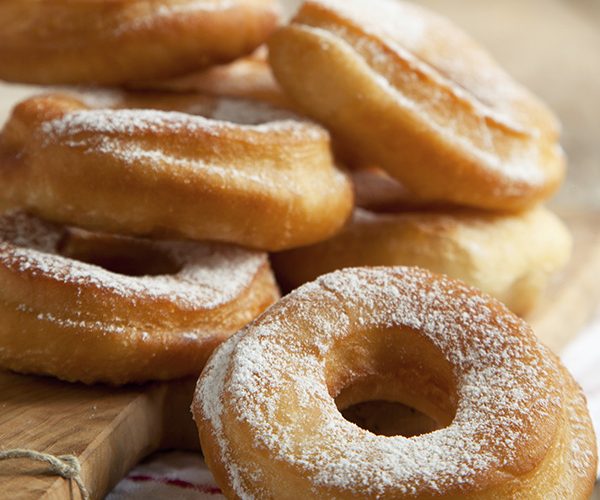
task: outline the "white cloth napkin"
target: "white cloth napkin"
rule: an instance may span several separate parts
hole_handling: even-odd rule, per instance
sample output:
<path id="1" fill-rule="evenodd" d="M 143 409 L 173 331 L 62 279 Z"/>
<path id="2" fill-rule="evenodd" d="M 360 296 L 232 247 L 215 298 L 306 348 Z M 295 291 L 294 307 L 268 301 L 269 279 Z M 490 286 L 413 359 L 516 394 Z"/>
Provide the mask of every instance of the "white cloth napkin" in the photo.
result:
<path id="1" fill-rule="evenodd" d="M 157 453 L 146 462 L 133 469 L 125 479 L 120 482 L 105 500 L 162 500 L 166 499 L 181 500 L 220 500 L 225 498 L 221 493 L 201 457 L 197 454 L 178 452 Z"/>
<path id="2" fill-rule="evenodd" d="M 148 461 L 132 470 L 126 478 L 118 484 L 114 491 L 108 496 L 107 500 L 135 500 L 139 499 L 156 500 L 167 498 L 177 500 L 199 500 L 210 499 L 215 500 L 224 498 L 203 461 L 198 455 L 178 452 L 156 454 Z M 563 353 L 562 359 L 586 392 L 597 435 L 600 435 L 600 310 L 597 317 Z"/>

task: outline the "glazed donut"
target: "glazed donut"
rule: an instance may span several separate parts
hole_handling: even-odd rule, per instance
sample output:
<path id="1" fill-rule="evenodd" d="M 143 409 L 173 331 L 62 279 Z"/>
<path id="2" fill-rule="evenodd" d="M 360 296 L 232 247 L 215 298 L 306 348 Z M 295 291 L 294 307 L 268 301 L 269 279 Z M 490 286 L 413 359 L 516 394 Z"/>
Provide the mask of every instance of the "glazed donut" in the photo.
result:
<path id="1" fill-rule="evenodd" d="M 140 90 L 150 90 L 168 92 L 197 92 L 213 96 L 239 98 L 262 101 L 284 108 L 292 108 L 291 104 L 274 78 L 267 60 L 267 48 L 263 46 L 249 56 L 225 65 L 216 66 L 194 73 L 173 79 L 158 81 L 143 82 L 135 84 L 130 87 Z"/>
<path id="2" fill-rule="evenodd" d="M 277 25 L 279 12 L 276 0 L 115 0 L 107 1 L 71 0 L 66 1 L 40 0 L 31 3 L 19 0 L 0 1 L 0 79 L 16 82 L 43 84 L 92 84 L 113 85 L 142 80 L 180 75 L 215 64 L 227 62 L 250 53 L 264 41 Z"/>
<path id="3" fill-rule="evenodd" d="M 276 77 L 286 92 L 299 108 L 329 128 L 348 162 L 353 165 L 380 166 L 412 192 L 423 198 L 495 210 L 519 210 L 530 207 L 554 193 L 564 175 L 564 155 L 558 143 L 559 126 L 555 117 L 542 103 L 515 82 L 473 41 L 445 20 L 418 6 L 394 0 L 307 0 L 291 23 L 273 35 L 269 42 L 270 60 Z"/>
<path id="4" fill-rule="evenodd" d="M 354 216 L 341 233 L 329 240 L 310 246 L 275 254 L 272 259 L 276 275 L 284 289 L 293 289 L 324 274 L 347 267 L 374 266 L 417 266 L 461 280 L 497 298 L 518 314 L 524 314 L 534 306 L 548 284 L 550 277 L 565 266 L 570 257 L 572 242 L 569 232 L 556 216 L 543 207 L 520 214 L 498 215 L 469 210 L 440 211 L 436 210 L 398 213 L 376 213 L 361 209 L 355 210 Z"/>
<path id="5" fill-rule="evenodd" d="M 338 499 L 473 498 L 589 498 L 594 482 L 597 461 L 595 439 L 584 396 L 558 359 L 537 341 L 530 328 L 498 302 L 461 283 L 417 269 L 401 268 L 349 269 L 330 274 L 290 294 L 216 350 L 200 378 L 192 407 L 206 461 L 227 498 L 334 498 Z M 402 402 L 435 419 L 437 431 L 414 437 L 376 435 L 345 420 L 339 410 L 368 399 Z"/>
<path id="6" fill-rule="evenodd" d="M 220 343 L 258 315 L 279 297 L 266 254 L 223 245 L 182 242 L 152 242 L 145 240 L 94 234 L 53 225 L 21 212 L 9 212 L 0 219 L 0 367 L 23 373 L 51 375 L 64 380 L 88 383 L 102 382 L 117 384 L 172 379 L 199 374 L 212 350 Z"/>
<path id="7" fill-rule="evenodd" d="M 264 103 L 193 95 L 119 94 L 100 94 L 102 110 L 72 96 L 50 95 L 30 99 L 17 106 L 0 137 L 0 181 L 3 187 L 2 196 L 14 206 L 24 208 L 48 220 L 89 229 L 135 235 L 153 235 L 228 242 L 259 249 L 278 250 L 309 244 L 325 239 L 339 230 L 351 213 L 353 201 L 351 182 L 334 166 L 328 133 L 319 126 Z"/>

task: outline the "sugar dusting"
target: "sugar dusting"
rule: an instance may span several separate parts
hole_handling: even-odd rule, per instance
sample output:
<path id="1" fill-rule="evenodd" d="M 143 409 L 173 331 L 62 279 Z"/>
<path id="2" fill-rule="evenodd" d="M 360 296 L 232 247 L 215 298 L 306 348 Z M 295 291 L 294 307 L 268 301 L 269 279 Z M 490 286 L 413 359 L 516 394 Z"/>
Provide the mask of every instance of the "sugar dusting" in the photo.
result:
<path id="1" fill-rule="evenodd" d="M 99 134 L 91 137 L 67 140 L 63 143 L 68 147 L 82 150 L 86 154 L 96 154 L 109 156 L 130 165 L 132 164 L 143 165 L 158 169 L 165 167 L 173 170 L 177 168 L 193 171 L 197 174 L 201 173 L 206 178 L 219 179 L 220 183 L 226 187 L 234 178 L 239 182 L 243 181 L 247 186 L 268 187 L 273 191 L 278 188 L 272 177 L 265 171 L 254 172 L 250 170 L 238 169 L 231 169 L 230 165 L 204 161 L 201 157 L 187 158 L 181 155 L 172 154 L 164 148 L 149 145 L 132 141 L 126 144 L 120 139 L 107 137 Z"/>
<path id="2" fill-rule="evenodd" d="M 593 426 L 590 415 L 581 411 L 581 408 L 587 408 L 587 402 L 584 395 L 580 392 L 580 388 L 571 380 L 574 390 L 578 391 L 577 394 L 573 395 L 566 406 L 569 418 L 572 424 L 569 461 L 572 468 L 581 480 L 587 480 L 589 475 L 589 471 L 597 471 L 596 457 L 590 444 L 594 442 L 595 437 L 590 430 Z M 569 378 L 572 376 L 567 374 Z"/>
<path id="3" fill-rule="evenodd" d="M 165 105 L 174 105 L 182 109 L 175 111 L 137 108 L 136 105 L 145 105 L 144 94 L 111 94 L 111 100 L 101 98 L 98 104 L 106 103 L 111 108 L 70 110 L 57 118 L 42 122 L 40 126 L 40 144 L 44 148 L 60 144 L 90 155 L 100 155 L 115 159 L 127 165 L 160 171 L 180 169 L 195 176 L 202 175 L 217 185 L 228 186 L 233 183 L 260 190 L 268 189 L 274 193 L 284 187 L 293 192 L 299 187 L 291 178 L 290 169 L 259 168 L 265 163 L 258 160 L 247 162 L 240 158 L 238 164 L 233 164 L 229 155 L 225 161 L 219 161 L 219 148 L 223 148 L 223 155 L 227 156 L 228 146 L 216 141 L 223 136 L 233 135 L 232 144 L 244 143 L 252 147 L 262 147 L 273 142 L 273 137 L 281 137 L 282 147 L 274 151 L 284 159 L 289 158 L 290 151 L 283 144 L 293 147 L 295 142 L 318 141 L 329 140 L 328 133 L 321 127 L 290 112 L 268 104 L 241 99 L 190 97 L 172 101 L 165 97 Z M 194 139 L 204 144 L 214 138 L 208 157 L 195 148 L 180 145 L 180 140 L 150 140 L 147 136 L 175 136 L 186 137 L 186 143 L 193 144 Z M 94 105 L 96 94 L 76 96 L 82 103 Z M 160 96 L 153 103 L 158 106 L 162 102 Z M 273 161 L 266 154 L 264 162 Z"/>
<path id="4" fill-rule="evenodd" d="M 65 232 L 61 228 L 20 212 L 13 212 L 0 217 L 0 255 L 5 265 L 30 276 L 43 275 L 62 283 L 78 286 L 94 287 L 135 302 L 137 298 L 164 300 L 192 310 L 215 308 L 234 300 L 252 281 L 266 261 L 266 254 L 226 245 L 182 242 L 154 242 L 148 243 L 174 260 L 180 271 L 172 275 L 130 277 L 108 271 L 98 266 L 63 257 L 57 253 L 57 247 Z"/>
<path id="5" fill-rule="evenodd" d="M 379 0 L 375 9 L 358 0 L 317 0 L 313 4 L 326 7 L 356 26 L 371 37 L 356 37 L 342 24 L 332 23 L 322 27 L 317 23 L 303 27 L 314 32 L 327 43 L 346 43 L 355 50 L 369 69 L 374 82 L 406 108 L 423 120 L 441 136 L 452 135 L 452 140 L 482 164 L 512 180 L 514 184 L 503 187 L 515 195 L 520 195 L 521 185 L 542 185 L 546 180 L 546 173 L 540 166 L 540 151 L 536 141 L 539 137 L 539 131 L 523 120 L 524 115 L 519 109 L 521 101 L 532 99 L 523 88 L 512 81 L 491 59 L 487 53 L 476 47 L 474 43 L 443 19 L 412 4 L 387 0 Z M 436 105 L 430 100 L 421 102 L 407 98 L 380 71 L 394 66 L 394 62 L 378 44 L 383 43 L 387 49 L 409 63 L 417 71 L 426 75 L 442 89 L 466 104 L 478 120 L 478 127 L 467 136 L 461 130 L 462 124 L 456 119 L 442 125 L 431 119 L 427 107 Z M 522 138 L 513 142 L 511 148 L 499 155 L 488 120 Z M 446 36 L 453 41 L 449 49 L 435 41 Z M 440 56 L 439 51 L 455 52 Z M 459 51 L 462 57 L 455 57 Z"/>
<path id="6" fill-rule="evenodd" d="M 62 139 L 76 138 L 81 141 L 97 142 L 100 138 L 108 136 L 117 137 L 135 138 L 147 133 L 158 134 L 165 131 L 177 134 L 205 134 L 216 136 L 225 133 L 243 132 L 249 144 L 262 138 L 269 139 L 272 134 L 279 134 L 293 140 L 322 140 L 329 137 L 327 132 L 319 126 L 290 112 L 265 103 L 240 99 L 212 98 L 207 101 L 207 97 L 199 96 L 197 100 L 190 98 L 182 105 L 182 111 L 168 111 L 157 109 L 137 109 L 129 106 L 128 96 L 122 93 L 120 102 L 118 94 L 111 94 L 111 100 L 100 100 L 95 102 L 96 94 L 78 96 L 87 104 L 108 105 L 97 109 L 83 109 L 67 112 L 58 118 L 42 122 L 41 129 L 46 146 Z M 89 133 L 89 137 L 80 137 Z M 124 109 L 111 109 L 115 107 Z"/>
<path id="7" fill-rule="evenodd" d="M 442 278 L 433 281 L 426 272 L 396 268 L 392 271 L 377 269 L 348 270 L 328 275 L 292 293 L 258 321 L 225 344 L 212 359 L 199 383 L 196 399 L 218 442 L 220 454 L 235 492 L 243 498 L 253 497 L 244 486 L 247 476 L 257 472 L 257 466 L 236 459 L 236 449 L 229 446 L 222 418 L 232 409 L 238 420 L 249 426 L 257 450 L 266 450 L 275 461 L 287 463 L 312 483 L 350 493 L 357 488 L 373 496 L 397 492 L 408 495 L 424 490 L 434 494 L 445 490 L 474 484 L 490 470 L 509 470 L 520 461 L 519 449 L 527 446 L 528 436 L 521 431 L 559 412 L 560 397 L 547 381 L 559 376 L 556 366 L 523 323 L 505 310 L 491 310 L 487 298 L 473 294 L 471 289 Z M 457 373 L 459 404 L 455 421 L 447 428 L 414 438 L 376 436 L 353 425 L 341 416 L 328 392 L 325 377 L 325 359 L 329 350 L 348 337 L 350 329 L 395 327 L 401 324 L 421 332 L 445 354 Z M 315 344 L 312 351 L 306 347 L 308 333 Z M 305 431 L 307 425 L 312 430 L 308 437 Z M 222 400 L 227 393 L 227 408 Z"/>
<path id="8" fill-rule="evenodd" d="M 84 109 L 67 112 L 61 117 L 43 122 L 40 127 L 41 145 L 47 147 L 61 143 L 67 147 L 80 150 L 85 154 L 95 154 L 114 158 L 128 165 L 134 165 L 157 170 L 179 168 L 197 175 L 204 175 L 220 185 L 227 186 L 233 182 L 258 189 L 268 188 L 275 193 L 283 182 L 288 190 L 297 189 L 297 184 L 288 179 L 288 169 L 274 169 L 252 168 L 252 163 L 232 168 L 231 159 L 221 162 L 214 158 L 208 159 L 195 149 L 176 147 L 173 142 L 147 140 L 148 135 L 160 136 L 173 134 L 188 138 L 191 144 L 195 139 L 202 142 L 228 134 L 235 134 L 235 142 L 242 141 L 251 146 L 261 147 L 266 143 L 271 143 L 275 134 L 280 135 L 286 143 L 328 140 L 328 133 L 319 126 L 285 110 L 263 103 L 237 99 L 216 98 L 208 100 L 191 98 L 183 102 L 183 111 L 166 111 L 155 109 Z M 128 104 L 127 96 L 123 94 L 119 103 L 118 96 L 109 104 L 116 107 Z M 95 94 L 90 97 L 84 96 L 86 104 L 94 101 Z M 283 147 L 280 152 L 284 158 L 290 152 Z M 219 151 L 216 140 L 212 150 Z"/>
<path id="9" fill-rule="evenodd" d="M 404 56 L 409 52 L 416 56 L 411 58 L 415 64 L 425 63 L 455 81 L 457 85 L 452 90 L 461 93 L 469 92 L 489 108 L 488 112 L 493 113 L 501 121 L 507 120 L 511 126 L 518 126 L 509 115 L 513 100 L 523 97 L 524 89 L 513 81 L 492 59 L 489 54 L 478 46 L 466 35 L 444 18 L 435 13 L 413 3 L 394 0 L 377 0 L 376 9 L 361 0 L 316 0 L 317 4 L 325 6 L 358 25 L 366 32 L 383 41 L 390 49 Z"/>

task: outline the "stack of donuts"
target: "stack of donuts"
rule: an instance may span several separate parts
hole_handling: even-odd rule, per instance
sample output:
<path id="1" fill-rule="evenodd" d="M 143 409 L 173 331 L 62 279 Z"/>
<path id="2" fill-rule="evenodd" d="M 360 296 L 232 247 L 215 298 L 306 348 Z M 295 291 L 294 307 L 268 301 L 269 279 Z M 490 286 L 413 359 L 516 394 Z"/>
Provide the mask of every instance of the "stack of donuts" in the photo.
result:
<path id="1" fill-rule="evenodd" d="M 77 84 L 81 87 L 29 98 L 15 107 L 0 136 L 0 186 L 4 214 L 0 220 L 0 366 L 20 372 L 52 375 L 68 381 L 120 384 L 198 376 L 213 349 L 275 302 L 280 296 L 266 253 L 321 242 L 340 230 L 353 208 L 350 178 L 336 166 L 326 129 L 270 101 L 282 100 L 262 53 L 252 54 L 278 26 L 279 10 L 275 0 L 154 1 L 1 3 L 0 8 L 0 76 L 6 80 L 45 84 Z M 192 70 L 203 70 L 187 93 L 179 90 L 186 84 L 167 80 Z M 226 67 L 214 66 L 248 56 Z"/>
<path id="2" fill-rule="evenodd" d="M 367 1 L 306 1 L 290 25 L 280 30 L 270 41 L 271 62 L 277 79 L 298 108 L 330 129 L 341 161 L 352 168 L 357 197 L 353 218 L 337 236 L 323 243 L 279 254 L 273 262 L 284 287 L 290 289 L 333 270 L 355 266 L 396 265 L 420 266 L 462 280 L 498 298 L 520 315 L 530 310 L 546 286 L 550 276 L 565 265 L 571 252 L 571 238 L 560 220 L 539 204 L 556 191 L 564 176 L 565 159 L 559 143 L 559 122 L 546 106 L 508 76 L 483 49 L 447 21 L 410 3 L 380 2 L 373 9 Z"/>
<path id="3" fill-rule="evenodd" d="M 306 0 L 289 24 L 282 23 L 276 0 L 205 0 L 25 2 L 14 0 L 0 3 L 0 79 L 47 85 L 72 85 L 18 103 L 0 134 L 0 288 L 0 368 L 82 382 L 119 384 L 197 376 L 205 366 L 192 405 L 205 457 L 228 498 L 585 498 L 591 491 L 598 456 L 584 396 L 569 374 L 517 315 L 529 311 L 550 279 L 567 262 L 572 241 L 561 221 L 540 205 L 558 189 L 566 169 L 557 120 L 547 107 L 512 79 L 475 42 L 445 20 L 413 4 L 392 0 Z M 339 411 L 370 399 L 401 402 L 425 413 L 435 424 L 433 432 L 412 438 L 377 435 L 344 419 Z M 292 293 L 276 304 L 281 290 Z"/>

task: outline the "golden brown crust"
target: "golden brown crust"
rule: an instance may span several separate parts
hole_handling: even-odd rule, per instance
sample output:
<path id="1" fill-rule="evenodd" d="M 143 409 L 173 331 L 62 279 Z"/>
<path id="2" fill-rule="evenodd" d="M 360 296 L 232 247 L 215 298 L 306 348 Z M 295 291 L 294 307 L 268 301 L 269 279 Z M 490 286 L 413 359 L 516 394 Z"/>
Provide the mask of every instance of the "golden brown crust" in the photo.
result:
<path id="1" fill-rule="evenodd" d="M 489 209 L 518 210 L 534 205 L 554 193 L 564 175 L 564 156 L 557 142 L 558 122 L 547 108 L 511 79 L 471 40 L 447 22 L 416 6 L 390 0 L 379 0 L 377 7 L 367 7 L 358 0 L 308 0 L 289 26 L 277 32 L 269 42 L 270 58 L 276 77 L 299 108 L 328 126 L 352 165 L 379 165 L 420 197 Z"/>
<path id="2" fill-rule="evenodd" d="M 174 379 L 198 374 L 214 348 L 277 300 L 278 292 L 266 255 L 223 245 L 156 242 L 85 233 L 58 227 L 19 213 L 11 213 L 0 217 L 0 367 L 20 372 L 50 375 L 66 380 L 89 383 L 104 382 L 115 384 Z"/>
<path id="3" fill-rule="evenodd" d="M 17 106 L 0 137 L 0 177 L 3 187 L 2 196 L 15 206 L 24 207 L 46 219 L 96 230 L 138 235 L 165 235 L 201 240 L 217 240 L 261 249 L 278 250 L 308 244 L 325 239 L 339 230 L 351 212 L 353 199 L 350 181 L 333 163 L 328 133 L 319 126 L 264 103 L 190 95 L 140 93 L 101 97 L 109 102 L 101 109 L 95 109 L 78 98 L 56 95 L 32 98 Z"/>
<path id="4" fill-rule="evenodd" d="M 593 487 L 597 461 L 594 435 L 584 396 L 555 356 L 537 341 L 531 329 L 499 303 L 458 282 L 412 268 L 362 268 L 332 273 L 290 294 L 246 328 L 217 349 L 200 378 L 192 407 L 206 460 L 227 498 L 291 499 L 301 497 L 347 499 L 419 499 L 570 498 L 585 500 Z M 377 436 L 346 421 L 336 408 L 337 397 L 343 389 L 346 402 L 362 400 L 365 394 L 410 405 L 439 421 L 439 430 L 410 438 Z M 347 396 L 356 386 L 360 389 L 353 395 Z M 369 385 L 367 393 L 359 390 Z"/>
<path id="5" fill-rule="evenodd" d="M 566 369 L 561 366 L 560 375 L 563 405 L 560 420 L 560 430 L 553 443 L 548 449 L 547 457 L 542 466 L 529 473 L 517 478 L 497 490 L 496 496 L 489 495 L 481 498 L 530 498 L 542 500 L 548 498 L 569 498 L 585 500 L 589 499 L 594 489 L 595 471 L 597 467 L 597 451 L 594 446 L 596 439 L 586 400 L 581 388 Z M 548 356 L 552 358 L 560 365 L 560 360 L 554 355 L 548 352 Z"/>
<path id="6" fill-rule="evenodd" d="M 545 209 L 537 209 L 521 214 L 489 214 L 466 210 L 425 210 L 416 208 L 412 212 L 379 214 L 357 209 L 353 218 L 340 233 L 331 239 L 317 244 L 273 255 L 273 266 L 284 289 L 293 289 L 323 274 L 348 267 L 371 266 L 417 266 L 461 280 L 494 296 L 518 314 L 524 314 L 532 308 L 545 288 L 551 276 L 565 266 L 571 253 L 571 238 L 567 229 L 557 217 Z"/>
<path id="7" fill-rule="evenodd" d="M 131 1 L 127 0 L 93 1 L 71 0 L 58 2 L 46 0 L 31 2 L 11 0 L 0 2 L 0 78 L 8 81 L 44 84 L 117 84 L 180 75 L 215 64 L 227 62 L 251 52 L 263 42 L 277 25 L 279 14 L 275 0 L 191 0 Z"/>

